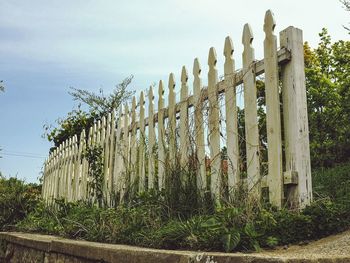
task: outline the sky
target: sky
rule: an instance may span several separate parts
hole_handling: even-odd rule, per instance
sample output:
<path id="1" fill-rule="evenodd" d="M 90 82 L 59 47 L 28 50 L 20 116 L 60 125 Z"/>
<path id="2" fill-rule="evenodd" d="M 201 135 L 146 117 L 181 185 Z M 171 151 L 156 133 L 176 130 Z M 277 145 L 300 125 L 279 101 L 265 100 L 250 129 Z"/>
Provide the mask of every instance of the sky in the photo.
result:
<path id="1" fill-rule="evenodd" d="M 270 9 L 274 12 L 276 21 L 276 34 L 289 26 L 294 26 L 303 30 L 304 40 L 309 42 L 312 47 L 316 48 L 319 39 L 318 34 L 323 27 L 327 28 L 334 41 L 341 39 L 349 41 L 349 36 L 342 26 L 350 23 L 350 14 L 345 11 L 337 0 L 295 0 L 291 1 L 267 0 L 234 1 L 182 0 L 177 1 L 159 0 L 139 1 L 75 0 L 76 1 L 0 0 L 0 80 L 4 80 L 5 92 L 0 94 L 0 157 L 0 172 L 6 176 L 16 176 L 28 182 L 37 182 L 44 161 L 52 144 L 42 137 L 44 124 L 54 124 L 57 118 L 66 116 L 77 104 L 68 93 L 70 87 L 80 88 L 97 92 L 101 87 L 107 94 L 128 75 L 135 75 L 129 89 L 138 91 L 144 90 L 161 79 L 167 83 L 169 73 L 174 71 L 178 84 L 183 64 L 187 67 L 189 75 L 192 71 L 193 59 L 198 56 L 202 66 L 203 81 L 206 85 L 207 59 L 209 48 L 215 46 L 218 57 L 219 76 L 223 74 L 223 49 L 225 36 L 231 36 L 235 50 L 236 68 L 240 68 L 242 52 L 241 35 L 245 23 L 250 23 L 254 34 L 253 44 L 257 59 L 262 59 L 264 34 L 263 23 L 266 10 Z M 193 80 L 190 75 L 189 84 Z"/>

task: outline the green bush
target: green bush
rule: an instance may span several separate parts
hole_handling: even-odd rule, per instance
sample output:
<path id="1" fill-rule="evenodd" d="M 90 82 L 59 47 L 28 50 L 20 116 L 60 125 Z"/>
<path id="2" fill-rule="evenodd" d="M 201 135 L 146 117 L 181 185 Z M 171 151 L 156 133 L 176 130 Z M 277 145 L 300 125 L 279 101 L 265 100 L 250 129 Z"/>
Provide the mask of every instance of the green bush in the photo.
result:
<path id="1" fill-rule="evenodd" d="M 26 217 L 29 213 L 35 209 L 40 198 L 40 186 L 33 184 L 25 184 L 23 181 L 16 178 L 11 178 L 7 179 L 0 175 L 0 230 L 10 229 L 19 221 Z"/>
<path id="2" fill-rule="evenodd" d="M 350 203 L 350 163 L 345 163 L 337 166 L 331 169 L 327 169 L 323 168 L 315 170 L 312 175 L 313 183 L 313 189 L 314 195 L 318 198 L 328 197 L 335 201 L 342 203 L 346 206 L 346 204 L 350 206 L 349 201 Z"/>

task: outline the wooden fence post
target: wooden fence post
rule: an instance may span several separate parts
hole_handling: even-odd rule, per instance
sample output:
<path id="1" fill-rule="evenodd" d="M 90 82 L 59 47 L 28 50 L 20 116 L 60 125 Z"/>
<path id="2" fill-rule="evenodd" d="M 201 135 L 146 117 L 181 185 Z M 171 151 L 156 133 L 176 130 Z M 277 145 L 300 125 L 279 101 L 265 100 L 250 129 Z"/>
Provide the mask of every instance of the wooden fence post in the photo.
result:
<path id="1" fill-rule="evenodd" d="M 280 46 L 291 50 L 291 61 L 283 66 L 281 70 L 282 80 L 283 115 L 284 121 L 285 156 L 286 162 L 285 167 L 286 171 L 284 175 L 284 180 L 291 183 L 287 196 L 287 202 L 293 207 L 303 208 L 312 201 L 312 190 L 311 171 L 309 141 L 309 135 L 306 94 L 303 45 L 302 30 L 293 27 L 289 27 L 280 33 Z"/>

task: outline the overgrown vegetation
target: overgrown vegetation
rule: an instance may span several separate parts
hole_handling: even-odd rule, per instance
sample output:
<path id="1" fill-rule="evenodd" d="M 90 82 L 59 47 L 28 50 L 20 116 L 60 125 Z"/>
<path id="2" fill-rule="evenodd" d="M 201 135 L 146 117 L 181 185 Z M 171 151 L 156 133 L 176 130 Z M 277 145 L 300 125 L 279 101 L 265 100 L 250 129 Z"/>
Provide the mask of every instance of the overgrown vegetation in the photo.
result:
<path id="1" fill-rule="evenodd" d="M 130 99 L 134 92 L 127 89 L 133 78 L 132 76 L 126 78 L 120 83 L 113 90 L 109 95 L 105 95 L 102 89 L 100 89 L 98 94 L 81 89 L 71 88 L 71 92 L 68 92 L 74 99 L 80 103 L 77 108 L 68 113 L 66 117 L 62 118 L 56 120 L 56 125 L 45 124 L 43 137 L 54 143 L 54 146 L 51 150 L 58 146 L 67 139 L 75 135 L 80 136 L 83 129 L 87 130 L 92 126 L 94 122 L 113 110 L 117 110 L 121 105 Z M 84 108 L 80 105 L 83 104 Z"/>
<path id="2" fill-rule="evenodd" d="M 103 148 L 100 146 L 88 146 L 84 153 L 81 157 L 86 159 L 89 165 L 88 175 L 90 179 L 88 183 L 89 195 L 91 199 L 87 201 L 91 203 L 97 203 L 99 207 L 106 204 L 106 200 L 104 200 L 103 189 L 103 183 L 104 179 L 103 174 L 103 168 L 104 166 L 102 152 L 103 154 Z"/>
<path id="3" fill-rule="evenodd" d="M 11 178 L 7 179 L 0 174 L 0 231 L 13 228 L 15 224 L 19 221 L 24 219 L 29 213 L 36 209 L 36 207 L 40 199 L 40 191 L 41 187 L 35 184 L 27 184 L 21 180 L 15 178 Z"/>
<path id="4" fill-rule="evenodd" d="M 225 204 L 221 208 L 203 209 L 202 205 L 186 202 L 181 205 L 174 205 L 177 200 L 169 201 L 162 192 L 152 191 L 148 193 L 139 194 L 128 203 L 114 208 L 104 208 L 88 203 L 67 203 L 61 200 L 56 200 L 56 208 L 46 206 L 42 203 L 23 221 L 18 224 L 18 229 L 22 231 L 32 231 L 94 241 L 113 243 L 120 243 L 158 248 L 226 251 L 249 250 L 258 250 L 262 247 L 271 247 L 315 239 L 347 229 L 350 225 L 350 201 L 349 197 L 350 177 L 350 163 L 326 170 L 319 170 L 314 173 L 314 190 L 316 199 L 314 203 L 301 212 L 284 209 L 278 211 L 272 207 L 248 202 L 244 193 L 232 204 Z M 191 198 L 182 191 L 182 199 Z M 342 183 L 333 185 L 333 181 Z M 337 186 L 336 192 L 332 187 Z"/>

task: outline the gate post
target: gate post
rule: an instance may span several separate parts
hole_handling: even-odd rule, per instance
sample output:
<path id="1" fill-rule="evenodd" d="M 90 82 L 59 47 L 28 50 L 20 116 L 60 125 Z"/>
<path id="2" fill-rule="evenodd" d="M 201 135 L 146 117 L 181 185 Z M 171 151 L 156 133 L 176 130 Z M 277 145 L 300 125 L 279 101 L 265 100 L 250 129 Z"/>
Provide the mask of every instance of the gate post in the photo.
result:
<path id="1" fill-rule="evenodd" d="M 312 186 L 310 157 L 308 120 L 304 64 L 304 59 L 302 30 L 293 27 L 289 27 L 280 33 L 280 46 L 291 50 L 291 61 L 281 67 L 281 71 L 283 110 L 284 131 L 285 151 L 285 164 L 284 183 L 288 185 L 288 189 L 285 197 L 289 205 L 293 208 L 303 208 L 312 201 Z"/>

